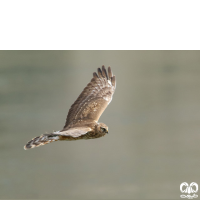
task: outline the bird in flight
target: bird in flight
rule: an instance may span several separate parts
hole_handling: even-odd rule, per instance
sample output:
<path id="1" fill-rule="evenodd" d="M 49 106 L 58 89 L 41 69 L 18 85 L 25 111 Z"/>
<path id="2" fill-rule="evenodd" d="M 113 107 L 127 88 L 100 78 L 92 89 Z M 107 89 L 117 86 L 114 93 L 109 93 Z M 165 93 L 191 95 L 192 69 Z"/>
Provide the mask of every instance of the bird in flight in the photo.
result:
<path id="1" fill-rule="evenodd" d="M 69 111 L 67 116 L 65 125 L 61 131 L 57 131 L 49 134 L 44 134 L 40 136 L 34 138 L 27 143 L 24 147 L 25 150 L 33 148 L 50 143 L 56 141 L 62 141 L 67 140 L 67 141 L 83 139 L 93 139 L 101 137 L 108 133 L 108 126 L 103 123 L 99 123 L 98 121 L 101 115 L 111 101 L 116 87 L 116 81 L 115 77 L 112 73 L 110 66 L 107 71 L 103 65 L 102 68 L 98 68 L 97 73 L 95 72 L 93 73 L 93 77 L 86 87 L 84 89 L 77 99 L 71 107 Z"/>

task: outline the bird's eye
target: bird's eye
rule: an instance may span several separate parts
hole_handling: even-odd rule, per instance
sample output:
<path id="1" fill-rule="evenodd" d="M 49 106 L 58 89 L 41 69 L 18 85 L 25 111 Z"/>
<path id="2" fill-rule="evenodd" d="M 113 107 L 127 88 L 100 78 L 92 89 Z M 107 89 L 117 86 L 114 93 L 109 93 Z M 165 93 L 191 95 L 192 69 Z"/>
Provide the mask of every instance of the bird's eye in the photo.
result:
<path id="1" fill-rule="evenodd" d="M 106 129 L 101 127 L 101 131 L 103 132 L 107 132 L 107 130 Z"/>

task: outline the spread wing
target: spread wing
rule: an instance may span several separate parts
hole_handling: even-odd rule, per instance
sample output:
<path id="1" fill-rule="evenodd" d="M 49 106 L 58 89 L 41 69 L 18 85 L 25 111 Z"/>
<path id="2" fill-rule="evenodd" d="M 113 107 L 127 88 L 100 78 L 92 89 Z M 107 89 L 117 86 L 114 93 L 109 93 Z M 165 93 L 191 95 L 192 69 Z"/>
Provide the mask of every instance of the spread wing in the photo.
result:
<path id="1" fill-rule="evenodd" d="M 74 137 L 74 138 L 78 137 L 82 135 L 84 135 L 89 132 L 93 130 L 89 127 L 78 127 L 76 128 L 71 128 L 66 131 L 61 131 L 55 132 L 51 135 L 56 136 L 65 136 Z"/>
<path id="2" fill-rule="evenodd" d="M 77 123 L 83 121 L 93 122 L 97 122 L 103 112 L 111 101 L 116 85 L 115 76 L 112 75 L 111 69 L 112 68 L 108 67 L 108 74 L 104 66 L 102 66 L 102 71 L 99 67 L 98 70 L 98 74 L 95 72 L 93 73 L 93 77 L 90 82 L 84 89 L 77 99 L 71 107 L 68 114 L 66 121 L 66 123 L 63 129 L 64 130 Z"/>

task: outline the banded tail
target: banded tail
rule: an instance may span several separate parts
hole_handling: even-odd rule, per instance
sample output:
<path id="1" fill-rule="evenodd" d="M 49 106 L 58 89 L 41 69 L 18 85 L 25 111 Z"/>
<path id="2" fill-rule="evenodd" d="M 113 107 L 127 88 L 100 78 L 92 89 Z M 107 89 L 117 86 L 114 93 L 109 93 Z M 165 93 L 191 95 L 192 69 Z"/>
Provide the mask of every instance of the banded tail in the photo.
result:
<path id="1" fill-rule="evenodd" d="M 40 136 L 34 138 L 25 145 L 24 148 L 25 150 L 41 146 L 42 145 L 43 145 L 59 140 L 59 136 L 55 134 L 51 133 L 52 134 L 44 134 Z"/>

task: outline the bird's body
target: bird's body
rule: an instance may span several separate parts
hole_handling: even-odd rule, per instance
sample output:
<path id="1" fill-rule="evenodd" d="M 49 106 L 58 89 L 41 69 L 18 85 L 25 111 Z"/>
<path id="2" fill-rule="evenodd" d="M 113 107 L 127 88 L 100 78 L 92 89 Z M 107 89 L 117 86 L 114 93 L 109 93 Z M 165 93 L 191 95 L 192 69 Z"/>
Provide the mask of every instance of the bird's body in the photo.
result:
<path id="1" fill-rule="evenodd" d="M 111 69 L 112 68 L 108 67 L 108 75 L 104 66 L 102 66 L 102 70 L 98 67 L 98 75 L 95 73 L 93 73 L 93 77 L 91 81 L 84 89 L 77 99 L 71 107 L 68 114 L 64 128 L 60 131 L 55 132 L 48 134 L 44 134 L 40 136 L 34 138 L 25 145 L 24 149 L 28 149 L 36 147 L 56 141 L 60 141 L 67 140 L 69 141 L 83 139 L 92 139 L 101 137 L 108 133 L 108 127 L 103 123 L 98 123 L 98 120 L 105 109 L 112 99 L 113 94 L 116 86 L 115 76 L 112 75 Z"/>

